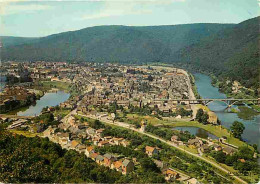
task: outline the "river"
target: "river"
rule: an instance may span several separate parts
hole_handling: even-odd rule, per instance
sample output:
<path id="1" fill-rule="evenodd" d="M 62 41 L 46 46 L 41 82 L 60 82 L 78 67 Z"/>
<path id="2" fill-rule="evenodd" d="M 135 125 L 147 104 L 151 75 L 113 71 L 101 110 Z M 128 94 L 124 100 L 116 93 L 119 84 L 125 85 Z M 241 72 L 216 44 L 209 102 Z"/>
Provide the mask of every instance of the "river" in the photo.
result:
<path id="1" fill-rule="evenodd" d="M 69 98 L 70 94 L 62 91 L 58 91 L 57 93 L 45 93 L 40 99 L 36 101 L 36 104 L 30 106 L 24 110 L 18 111 L 17 114 L 19 116 L 35 116 L 40 114 L 43 108 L 47 106 L 49 107 L 58 105 L 63 102 L 67 100 Z"/>
<path id="2" fill-rule="evenodd" d="M 58 91 L 55 93 L 46 93 L 38 100 L 37 100 L 35 104 L 31 105 L 28 107 L 24 107 L 20 109 L 9 112 L 11 114 L 16 114 L 19 116 L 35 116 L 40 114 L 43 108 L 47 106 L 49 107 L 58 105 L 61 103 L 65 102 L 70 96 L 70 94 L 63 91 Z M 0 75 L 0 92 L 4 89 L 6 82 L 6 77 Z"/>
<path id="3" fill-rule="evenodd" d="M 256 116 L 253 120 L 244 120 L 239 118 L 236 113 L 229 113 L 225 111 L 226 105 L 225 103 L 221 102 L 213 102 L 208 105 L 209 109 L 215 112 L 221 122 L 222 125 L 227 128 L 231 128 L 230 127 L 234 121 L 239 121 L 243 123 L 245 127 L 244 134 L 243 132 L 242 139 L 251 144 L 257 144 L 258 146 L 258 151 L 260 148 L 260 115 Z M 198 73 L 194 73 L 196 74 L 193 74 L 195 78 L 195 83 L 197 87 L 198 92 L 201 96 L 203 98 L 215 98 L 219 99 L 222 98 L 226 98 L 226 95 L 220 92 L 219 92 L 218 88 L 212 86 L 210 77 L 206 75 Z"/>

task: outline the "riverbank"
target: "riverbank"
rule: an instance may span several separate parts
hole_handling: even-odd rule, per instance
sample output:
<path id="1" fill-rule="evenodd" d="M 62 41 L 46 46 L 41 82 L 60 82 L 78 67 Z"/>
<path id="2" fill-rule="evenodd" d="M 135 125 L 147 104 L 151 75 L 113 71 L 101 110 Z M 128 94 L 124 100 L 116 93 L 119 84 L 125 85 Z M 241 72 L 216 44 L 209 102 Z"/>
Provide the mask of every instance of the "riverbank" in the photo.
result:
<path id="1" fill-rule="evenodd" d="M 226 81 L 221 81 L 215 76 L 211 74 L 210 76 L 212 81 L 211 80 L 211 84 L 215 87 L 219 89 L 219 92 L 224 93 L 227 97 L 227 98 L 246 99 L 255 99 L 259 98 L 259 94 L 256 89 L 246 88 L 246 87 L 241 85 L 236 81 L 232 83 L 230 82 L 232 81 L 224 80 Z M 245 104 L 249 106 L 256 112 L 260 112 L 260 105 L 257 105 L 250 102 L 245 102 Z"/>
<path id="2" fill-rule="evenodd" d="M 245 127 L 245 129 L 242 135 L 242 139 L 248 143 L 252 144 L 250 145 L 256 144 L 258 145 L 258 149 L 260 152 L 260 147 L 259 136 L 260 132 L 259 127 L 260 116 L 259 115 L 254 117 L 254 119 L 250 120 L 245 120 L 238 117 L 237 113 L 231 113 L 226 111 L 226 104 L 225 104 L 221 102 L 213 102 L 208 105 L 208 108 L 212 111 L 214 111 L 220 121 L 222 126 L 228 129 L 229 129 L 232 124 L 234 121 L 238 121 L 243 123 Z M 219 89 L 213 86 L 212 86 L 210 77 L 206 75 L 198 73 L 196 73 L 192 75 L 194 75 L 196 80 L 196 85 L 199 93 L 202 97 L 203 98 L 226 98 L 228 97 L 224 94 L 219 92 Z"/>
<path id="3" fill-rule="evenodd" d="M 12 115 L 19 114 L 26 114 L 25 112 L 29 109 L 33 107 L 37 106 L 37 102 L 41 101 L 41 99 L 45 94 L 56 93 L 60 91 L 69 92 L 70 90 L 70 83 L 51 81 L 45 81 L 43 82 L 33 83 L 33 85 L 27 90 L 35 94 L 36 98 L 35 100 L 30 103 L 16 107 L 11 110 L 7 112 L 4 113 L 7 114 Z M 35 114 L 30 114 L 33 115 Z M 53 100 L 55 100 L 54 98 Z"/>

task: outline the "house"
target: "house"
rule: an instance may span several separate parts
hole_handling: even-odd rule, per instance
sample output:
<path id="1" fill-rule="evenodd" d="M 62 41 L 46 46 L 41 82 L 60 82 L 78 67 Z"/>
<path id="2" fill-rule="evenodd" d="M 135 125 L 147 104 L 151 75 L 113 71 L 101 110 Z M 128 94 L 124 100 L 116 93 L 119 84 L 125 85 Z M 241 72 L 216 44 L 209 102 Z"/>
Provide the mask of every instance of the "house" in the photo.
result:
<path id="1" fill-rule="evenodd" d="M 204 144 L 203 143 L 199 138 L 194 138 L 196 139 L 190 139 L 188 140 L 188 144 L 191 145 L 198 147 L 199 147 Z"/>
<path id="2" fill-rule="evenodd" d="M 130 145 L 130 142 L 125 140 L 124 139 L 121 143 L 122 146 L 126 147 Z"/>
<path id="3" fill-rule="evenodd" d="M 125 159 L 122 163 L 122 172 L 123 174 L 127 174 L 133 171 L 134 169 L 134 163 L 131 161 L 127 159 Z"/>
<path id="4" fill-rule="evenodd" d="M 104 139 L 102 140 L 104 140 L 108 141 L 112 139 L 112 136 L 106 136 L 102 138 Z"/>
<path id="5" fill-rule="evenodd" d="M 44 137 L 48 137 L 55 132 L 55 129 L 50 126 L 43 132 Z"/>
<path id="6" fill-rule="evenodd" d="M 122 138 L 114 138 L 113 140 L 115 144 L 116 145 L 120 145 L 124 139 Z"/>
<path id="7" fill-rule="evenodd" d="M 98 154 L 94 152 L 92 153 L 91 153 L 89 157 L 93 160 L 96 161 L 96 159 L 99 154 Z"/>
<path id="8" fill-rule="evenodd" d="M 224 149 L 223 147 L 223 152 L 227 155 L 233 155 L 235 152 L 235 150 L 229 147 L 225 147 Z"/>
<path id="9" fill-rule="evenodd" d="M 108 167 L 112 166 L 111 165 L 116 159 L 114 156 L 108 153 L 107 152 L 104 156 L 104 165 Z"/>
<path id="10" fill-rule="evenodd" d="M 166 170 L 167 166 L 167 164 L 163 162 L 158 160 L 154 160 L 154 162 L 159 169 L 160 167 L 161 172 L 162 171 Z"/>
<path id="11" fill-rule="evenodd" d="M 90 157 L 90 154 L 94 153 L 94 148 L 92 146 L 88 146 L 85 151 L 86 156 L 89 157 Z"/>
<path id="12" fill-rule="evenodd" d="M 200 183 L 196 180 L 198 179 L 192 178 L 188 180 L 187 179 L 187 184 L 198 184 Z"/>
<path id="13" fill-rule="evenodd" d="M 96 158 L 96 162 L 101 165 L 103 164 L 104 158 L 102 155 L 98 155 Z"/>
<path id="14" fill-rule="evenodd" d="M 110 144 L 109 143 L 108 141 L 102 141 L 98 143 L 99 148 L 100 147 L 103 147 Z"/>
<path id="15" fill-rule="evenodd" d="M 237 160 L 243 163 L 247 162 L 244 160 L 246 159 L 239 159 Z"/>
<path id="16" fill-rule="evenodd" d="M 58 77 L 53 77 L 52 76 L 51 81 L 60 81 Z"/>
<path id="17" fill-rule="evenodd" d="M 86 146 L 82 144 L 79 144 L 76 149 L 78 151 L 81 153 L 85 152 L 86 148 Z"/>
<path id="18" fill-rule="evenodd" d="M 178 141 L 179 137 L 178 139 L 178 136 L 174 135 L 171 137 L 171 141 L 174 142 Z"/>
<path id="19" fill-rule="evenodd" d="M 200 148 L 202 152 L 209 152 L 210 150 L 209 146 L 205 144 L 200 147 Z"/>
<path id="20" fill-rule="evenodd" d="M 168 169 L 164 171 L 163 172 L 164 176 L 165 174 L 165 180 L 168 181 L 172 181 L 179 178 L 180 176 L 178 173 L 170 168 Z"/>
<path id="21" fill-rule="evenodd" d="M 96 134 L 95 129 L 91 128 L 87 128 L 86 133 L 92 137 Z"/>
<path id="22" fill-rule="evenodd" d="M 178 146 L 183 146 L 185 144 L 181 141 L 177 141 L 174 143 Z"/>
<path id="23" fill-rule="evenodd" d="M 96 129 L 96 133 L 98 136 L 102 136 L 101 135 L 104 130 L 105 129 L 98 129 L 97 131 Z"/>
<path id="24" fill-rule="evenodd" d="M 59 140 L 59 144 L 62 146 L 67 146 L 68 142 L 68 139 L 65 137 L 64 137 Z"/>
<path id="25" fill-rule="evenodd" d="M 69 139 L 70 141 L 69 136 L 70 138 L 69 133 L 63 133 L 59 132 L 56 134 L 59 140 L 60 140 L 64 138 L 68 140 L 69 142 Z"/>
<path id="26" fill-rule="evenodd" d="M 72 140 L 71 143 L 71 149 L 76 149 L 77 147 L 78 145 L 79 147 L 79 142 L 75 140 Z"/>
<path id="27" fill-rule="evenodd" d="M 94 144 L 94 145 L 98 145 L 98 144 L 102 139 L 99 137 L 94 137 L 92 140 Z"/>
<path id="28" fill-rule="evenodd" d="M 122 170 L 122 161 L 116 161 L 112 163 L 111 168 L 112 169 L 116 169 L 116 170 L 121 172 Z"/>
<path id="29" fill-rule="evenodd" d="M 221 151 L 222 149 L 222 147 L 221 146 L 217 144 L 213 144 L 212 146 L 215 151 Z"/>
<path id="30" fill-rule="evenodd" d="M 145 153 L 149 155 L 147 156 L 151 156 L 150 157 L 154 155 L 157 155 L 159 152 L 156 148 L 148 146 L 146 146 L 145 149 Z"/>

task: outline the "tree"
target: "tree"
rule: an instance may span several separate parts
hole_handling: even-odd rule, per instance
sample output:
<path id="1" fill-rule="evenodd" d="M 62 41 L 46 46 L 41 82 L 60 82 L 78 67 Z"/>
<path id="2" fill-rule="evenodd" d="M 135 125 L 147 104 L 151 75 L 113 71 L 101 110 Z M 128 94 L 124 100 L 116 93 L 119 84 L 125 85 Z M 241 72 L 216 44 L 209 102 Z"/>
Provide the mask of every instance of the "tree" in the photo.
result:
<path id="1" fill-rule="evenodd" d="M 159 170 L 155 163 L 154 163 L 152 159 L 145 157 L 146 158 L 142 158 L 140 161 L 141 166 L 144 170 L 148 170 L 152 171 L 159 172 Z"/>
<path id="2" fill-rule="evenodd" d="M 196 121 L 197 119 L 200 123 L 201 121 L 201 119 L 204 113 L 203 109 L 199 108 L 201 109 L 198 109 L 196 116 Z"/>
<path id="3" fill-rule="evenodd" d="M 224 163 L 225 163 L 226 160 L 226 156 L 224 152 L 220 151 L 219 152 L 215 152 L 215 154 L 213 156 L 217 162 Z"/>
<path id="4" fill-rule="evenodd" d="M 204 113 L 201 117 L 201 121 L 203 124 L 207 124 L 208 120 L 209 117 L 207 113 Z"/>
<path id="5" fill-rule="evenodd" d="M 257 144 L 253 144 L 253 147 L 256 152 L 259 150 L 256 148 L 258 148 Z"/>
<path id="6" fill-rule="evenodd" d="M 243 124 L 243 123 L 236 121 L 235 120 L 230 128 L 233 136 L 237 138 L 241 139 L 241 135 L 242 135 L 245 128 Z"/>

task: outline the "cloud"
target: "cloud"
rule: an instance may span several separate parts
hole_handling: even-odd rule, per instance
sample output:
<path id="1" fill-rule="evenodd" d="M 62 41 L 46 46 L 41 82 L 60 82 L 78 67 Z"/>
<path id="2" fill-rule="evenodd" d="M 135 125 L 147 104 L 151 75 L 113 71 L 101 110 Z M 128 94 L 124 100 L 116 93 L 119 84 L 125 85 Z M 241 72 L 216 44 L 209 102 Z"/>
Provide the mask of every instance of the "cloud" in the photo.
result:
<path id="1" fill-rule="evenodd" d="M 52 7 L 48 5 L 34 4 L 24 4 L 8 3 L 2 3 L 1 6 L 0 11 L 0 15 L 7 15 L 21 13 L 32 13 L 32 12 L 44 10 L 51 9 Z"/>

